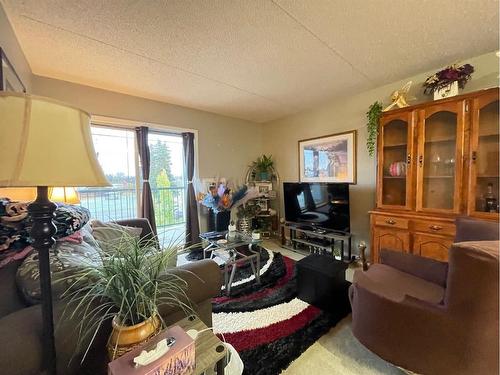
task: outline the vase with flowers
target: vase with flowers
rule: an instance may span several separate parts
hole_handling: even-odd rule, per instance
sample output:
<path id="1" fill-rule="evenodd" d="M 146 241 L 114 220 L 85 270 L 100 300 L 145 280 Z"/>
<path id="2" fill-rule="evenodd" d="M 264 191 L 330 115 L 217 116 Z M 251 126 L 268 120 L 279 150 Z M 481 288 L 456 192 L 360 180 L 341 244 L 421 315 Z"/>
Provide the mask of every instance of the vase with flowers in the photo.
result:
<path id="1" fill-rule="evenodd" d="M 232 209 L 244 204 L 251 199 L 258 197 L 259 193 L 255 187 L 246 185 L 238 186 L 232 184 L 224 179 L 220 179 L 211 183 L 208 187 L 208 191 L 204 191 L 204 187 L 202 185 L 197 194 L 197 199 L 199 203 L 216 213 L 220 212 L 229 211 Z"/>
<path id="2" fill-rule="evenodd" d="M 453 96 L 458 94 L 458 88 L 463 89 L 474 71 L 474 67 L 468 63 L 461 66 L 451 65 L 443 69 L 428 77 L 423 84 L 424 88 L 424 93 L 427 95 L 433 94 L 435 100 Z"/>

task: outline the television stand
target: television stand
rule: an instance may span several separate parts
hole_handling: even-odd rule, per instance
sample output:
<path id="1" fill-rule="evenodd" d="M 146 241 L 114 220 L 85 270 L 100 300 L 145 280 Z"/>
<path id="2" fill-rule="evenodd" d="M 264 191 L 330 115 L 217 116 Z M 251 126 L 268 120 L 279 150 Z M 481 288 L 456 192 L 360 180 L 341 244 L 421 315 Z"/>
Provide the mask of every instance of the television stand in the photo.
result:
<path id="1" fill-rule="evenodd" d="M 328 232 L 327 230 L 319 228 L 312 230 L 316 233 L 320 234 L 324 234 Z"/>
<path id="2" fill-rule="evenodd" d="M 305 250 L 311 253 L 328 254 L 338 257 L 344 261 L 350 262 L 352 257 L 351 246 L 351 234 L 347 232 L 336 231 L 324 229 L 312 229 L 309 227 L 304 227 L 299 224 L 285 222 L 282 226 L 282 246 L 294 251 L 301 250 Z M 288 245 L 284 234 L 287 229 L 289 232 L 289 243 Z"/>

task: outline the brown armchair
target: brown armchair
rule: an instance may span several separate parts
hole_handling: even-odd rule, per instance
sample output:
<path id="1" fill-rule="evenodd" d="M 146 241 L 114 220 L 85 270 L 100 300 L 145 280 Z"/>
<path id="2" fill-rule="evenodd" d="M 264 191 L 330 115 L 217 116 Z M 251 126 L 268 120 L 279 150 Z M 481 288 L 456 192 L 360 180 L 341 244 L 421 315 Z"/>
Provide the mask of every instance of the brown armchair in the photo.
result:
<path id="1" fill-rule="evenodd" d="M 499 350 L 499 241 L 473 241 L 456 243 L 450 249 L 449 264 L 409 254 L 404 254 L 386 250 L 381 251 L 381 263 L 372 265 L 366 272 L 356 271 L 349 293 L 352 309 L 352 330 L 355 337 L 370 350 L 393 364 L 421 374 L 494 374 L 499 372 L 498 354 Z M 492 232 L 486 231 L 489 237 Z"/>

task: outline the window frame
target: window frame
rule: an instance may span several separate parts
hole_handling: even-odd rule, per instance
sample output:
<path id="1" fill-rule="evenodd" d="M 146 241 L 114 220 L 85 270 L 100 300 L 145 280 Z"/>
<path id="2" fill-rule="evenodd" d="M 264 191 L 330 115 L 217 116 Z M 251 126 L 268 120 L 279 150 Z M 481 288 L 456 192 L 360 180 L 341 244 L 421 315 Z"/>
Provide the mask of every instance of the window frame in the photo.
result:
<path id="1" fill-rule="evenodd" d="M 96 116 L 91 116 L 90 125 L 92 127 L 98 127 L 133 131 L 135 140 L 134 145 L 134 154 L 135 172 L 136 176 L 135 181 L 137 196 L 136 201 L 137 217 L 140 217 L 141 193 L 142 188 L 141 184 L 142 176 L 142 172 L 140 168 L 139 152 L 137 142 L 137 136 L 135 133 L 135 128 L 142 126 L 148 127 L 151 133 L 180 136 L 183 132 L 190 132 L 194 133 L 194 139 L 195 165 L 193 179 L 198 179 L 198 130 L 194 129 L 175 127 L 159 124 L 135 121 L 95 115 Z M 185 170 L 184 170 L 185 184 L 186 191 L 189 183 Z"/>

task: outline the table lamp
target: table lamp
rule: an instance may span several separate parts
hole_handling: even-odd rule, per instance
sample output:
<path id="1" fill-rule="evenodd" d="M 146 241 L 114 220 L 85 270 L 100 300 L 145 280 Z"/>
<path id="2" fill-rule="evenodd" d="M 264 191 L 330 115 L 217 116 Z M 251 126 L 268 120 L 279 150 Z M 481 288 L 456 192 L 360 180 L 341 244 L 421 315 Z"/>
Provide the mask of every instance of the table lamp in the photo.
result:
<path id="1" fill-rule="evenodd" d="M 49 199 L 53 202 L 59 202 L 69 204 L 80 204 L 80 199 L 78 193 L 74 187 L 54 187 L 49 189 Z M 13 201 L 31 202 L 36 199 L 37 193 L 37 188 L 0 188 L 0 198 L 8 198 Z"/>
<path id="2" fill-rule="evenodd" d="M 80 198 L 75 188 L 73 187 L 54 187 L 49 189 L 49 199 L 53 202 L 59 202 L 67 204 L 80 204 Z"/>
<path id="3" fill-rule="evenodd" d="M 109 184 L 96 158 L 90 131 L 90 115 L 84 111 L 48 98 L 16 93 L 0 92 L 0 187 L 37 187 L 37 198 L 27 207 L 33 222 L 30 234 L 33 241 L 32 245 L 39 254 L 39 263 L 43 328 L 43 368 L 46 373 L 56 374 L 56 358 L 52 304 L 51 277 L 49 263 L 49 251 L 55 242 L 53 235 L 57 232 L 52 220 L 56 206 L 49 200 L 48 187 L 69 186 L 108 186 Z"/>

